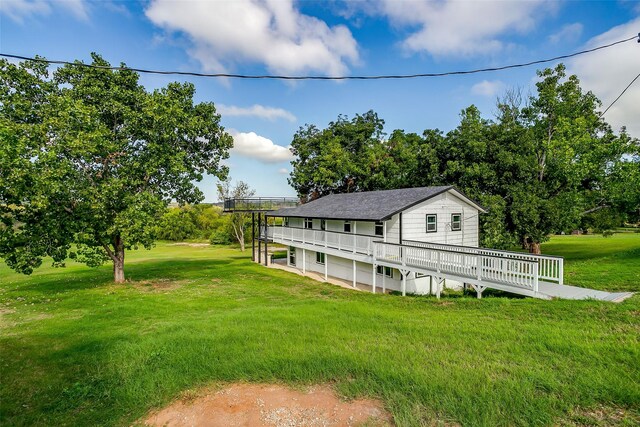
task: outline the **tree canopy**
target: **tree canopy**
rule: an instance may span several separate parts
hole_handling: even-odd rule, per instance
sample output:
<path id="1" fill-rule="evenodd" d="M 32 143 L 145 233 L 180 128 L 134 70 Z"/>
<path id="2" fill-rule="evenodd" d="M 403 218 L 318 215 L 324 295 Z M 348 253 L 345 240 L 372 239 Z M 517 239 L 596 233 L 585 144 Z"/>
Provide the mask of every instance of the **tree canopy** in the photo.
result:
<path id="1" fill-rule="evenodd" d="M 170 83 L 166 87 L 149 92 L 140 84 L 138 74 L 128 69 L 116 71 L 72 65 L 61 66 L 50 75 L 45 65 L 35 62 L 27 62 L 17 65 L 1 60 L 0 68 L 0 179 L 0 255 L 11 268 L 29 275 L 47 255 L 60 265 L 69 255 L 92 266 L 111 260 L 114 266 L 114 278 L 118 283 L 124 280 L 124 249 L 152 246 L 155 238 L 154 231 L 172 198 L 180 203 L 195 203 L 203 200 L 203 194 L 194 183 L 208 173 L 224 180 L 228 170 L 221 163 L 232 146 L 232 138 L 225 133 L 212 102 L 194 103 L 194 85 L 187 83 Z M 92 54 L 92 65 L 105 66 L 110 64 L 96 54 Z"/>
<path id="2" fill-rule="evenodd" d="M 383 132 L 384 121 L 372 110 L 351 120 L 343 116 L 322 130 L 312 125 L 303 126 L 293 137 L 292 150 L 297 156 L 289 182 L 304 201 L 330 193 L 439 185 L 454 185 L 490 209 L 481 217 L 482 245 L 503 248 L 519 243 L 538 253 L 540 244 L 552 233 L 577 228 L 590 214 L 606 212 L 609 216 L 634 212 L 640 209 L 639 184 L 640 170 L 639 141 L 629 136 L 623 127 L 617 135 L 598 113 L 601 103 L 591 92 L 583 92 L 576 76 L 567 76 L 561 63 L 556 68 L 539 71 L 535 94 L 525 98 L 514 89 L 498 100 L 495 117 L 491 120 L 483 118 L 481 112 L 473 105 L 461 112 L 459 126 L 446 134 L 438 129 L 427 129 L 420 135 L 395 129 L 387 139 Z"/>

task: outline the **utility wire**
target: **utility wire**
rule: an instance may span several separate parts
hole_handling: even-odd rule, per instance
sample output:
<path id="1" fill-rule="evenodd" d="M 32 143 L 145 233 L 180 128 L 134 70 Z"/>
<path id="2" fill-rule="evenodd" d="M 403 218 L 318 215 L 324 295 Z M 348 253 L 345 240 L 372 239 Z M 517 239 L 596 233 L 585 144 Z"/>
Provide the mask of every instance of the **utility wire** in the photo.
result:
<path id="1" fill-rule="evenodd" d="M 611 104 L 600 114 L 600 117 L 604 116 L 605 113 L 617 102 L 638 78 L 640 78 L 640 72 L 625 88 Z"/>
<path id="2" fill-rule="evenodd" d="M 640 40 L 640 34 L 628 38 L 593 48 L 551 58 L 503 66 L 469 70 L 463 70 L 435 73 L 384 75 L 328 76 L 311 75 L 307 76 L 269 75 L 256 75 L 221 73 L 207 73 L 176 71 L 166 71 L 117 66 L 105 66 L 57 60 L 49 60 L 42 58 L 34 58 L 12 54 L 0 53 L 0 57 L 10 58 L 59 65 L 73 65 L 91 68 L 113 70 L 117 71 L 128 70 L 140 73 L 152 74 L 220 78 L 253 79 L 284 80 L 374 80 L 405 79 L 448 76 L 455 75 L 464 75 L 498 71 L 524 67 L 551 62 L 574 57 L 604 49 L 636 39 Z"/>

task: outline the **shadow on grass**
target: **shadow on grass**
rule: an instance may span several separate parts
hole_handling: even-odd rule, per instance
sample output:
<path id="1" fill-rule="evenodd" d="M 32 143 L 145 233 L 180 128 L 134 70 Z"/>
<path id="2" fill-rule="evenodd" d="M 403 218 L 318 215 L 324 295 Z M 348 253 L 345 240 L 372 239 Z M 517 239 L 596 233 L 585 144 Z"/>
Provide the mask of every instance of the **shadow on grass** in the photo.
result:
<path id="1" fill-rule="evenodd" d="M 200 259 L 202 260 L 168 260 L 146 261 L 142 263 L 133 262 L 125 266 L 125 275 L 127 282 L 132 282 L 146 280 L 170 280 L 201 279 L 227 277 L 242 273 L 244 269 L 238 269 L 238 264 L 245 264 L 250 267 L 249 263 L 230 262 L 218 260 Z M 96 268 L 86 267 L 69 272 L 63 268 L 54 270 L 45 274 L 31 277 L 24 283 L 17 285 L 16 288 L 25 291 L 53 292 L 60 293 L 94 288 L 114 284 L 112 272 L 110 265 Z M 244 257 L 230 257 L 233 259 L 244 260 Z"/>

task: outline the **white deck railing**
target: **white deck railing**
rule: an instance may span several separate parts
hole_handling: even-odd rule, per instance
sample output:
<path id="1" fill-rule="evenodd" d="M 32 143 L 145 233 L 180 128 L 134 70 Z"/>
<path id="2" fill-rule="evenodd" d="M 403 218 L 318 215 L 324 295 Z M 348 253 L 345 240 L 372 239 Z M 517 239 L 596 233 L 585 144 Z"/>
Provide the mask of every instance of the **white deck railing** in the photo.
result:
<path id="1" fill-rule="evenodd" d="M 378 242 L 374 242 L 374 260 L 397 264 L 400 268 L 405 267 L 409 269 L 413 267 L 456 276 L 462 279 L 466 278 L 515 286 L 538 292 L 538 262 L 527 260 L 464 252 Z"/>
<path id="2" fill-rule="evenodd" d="M 346 252 L 373 256 L 374 261 L 383 261 L 409 267 L 413 267 L 458 276 L 462 279 L 469 278 L 516 286 L 538 292 L 538 280 L 563 284 L 563 258 L 556 257 L 461 246 L 411 241 L 407 241 L 402 245 L 380 242 L 380 236 L 372 236 L 279 226 L 270 226 L 268 230 L 268 237 L 275 242 L 285 244 L 299 243 L 326 248 L 331 248 Z"/>
<path id="3" fill-rule="evenodd" d="M 504 258 L 538 262 L 538 268 L 540 280 L 557 283 L 563 285 L 563 258 L 561 257 L 514 252 L 464 246 L 413 241 L 405 241 L 407 245 L 435 249 L 484 255 L 490 257 Z"/>
<path id="4" fill-rule="evenodd" d="M 368 255 L 372 255 L 372 243 L 374 239 L 380 239 L 377 237 L 319 230 L 305 229 L 288 227 L 272 226 L 267 229 L 269 238 L 279 243 L 302 243 L 321 247 L 337 249 L 343 251 Z"/>

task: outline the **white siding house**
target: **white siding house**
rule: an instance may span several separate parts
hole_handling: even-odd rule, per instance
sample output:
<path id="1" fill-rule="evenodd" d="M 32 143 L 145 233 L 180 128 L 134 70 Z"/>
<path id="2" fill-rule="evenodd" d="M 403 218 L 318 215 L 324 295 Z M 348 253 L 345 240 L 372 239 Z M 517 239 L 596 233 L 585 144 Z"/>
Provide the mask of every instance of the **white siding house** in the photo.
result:
<path id="1" fill-rule="evenodd" d="M 304 272 L 313 271 L 330 277 L 371 286 L 375 283 L 380 289 L 422 294 L 436 291 L 431 276 L 380 263 L 374 263 L 372 259 L 373 247 L 376 242 L 401 245 L 413 242 L 424 242 L 478 247 L 478 217 L 483 208 L 452 187 L 446 186 L 331 195 L 294 208 L 288 208 L 270 212 L 269 217 L 283 217 L 283 225 L 279 227 L 267 227 L 267 234 L 270 241 L 286 244 L 288 248 L 287 264 Z M 462 282 L 450 279 L 444 283 L 450 287 L 460 287 Z"/>
<path id="2" fill-rule="evenodd" d="M 479 298 L 487 287 L 517 294 L 547 299 L 556 297 L 575 299 L 593 298 L 610 301 L 622 301 L 632 293 L 612 293 L 564 285 L 563 280 L 563 259 L 559 257 L 479 248 L 479 215 L 485 211 L 482 207 L 452 186 L 442 186 L 329 195 L 299 206 L 280 209 L 266 213 L 265 217 L 282 217 L 282 226 L 268 226 L 266 221 L 260 225 L 260 210 L 258 210 L 259 237 L 258 254 L 261 254 L 259 242 L 264 241 L 264 259 L 267 266 L 268 241 L 283 244 L 288 246 L 288 265 L 304 273 L 311 272 L 349 282 L 355 287 L 359 284 L 370 286 L 373 292 L 393 290 L 419 294 L 434 293 L 439 296 L 443 287 L 457 287 L 467 284 L 476 290 Z M 230 210 L 242 206 L 263 203 L 263 200 L 224 200 Z"/>

